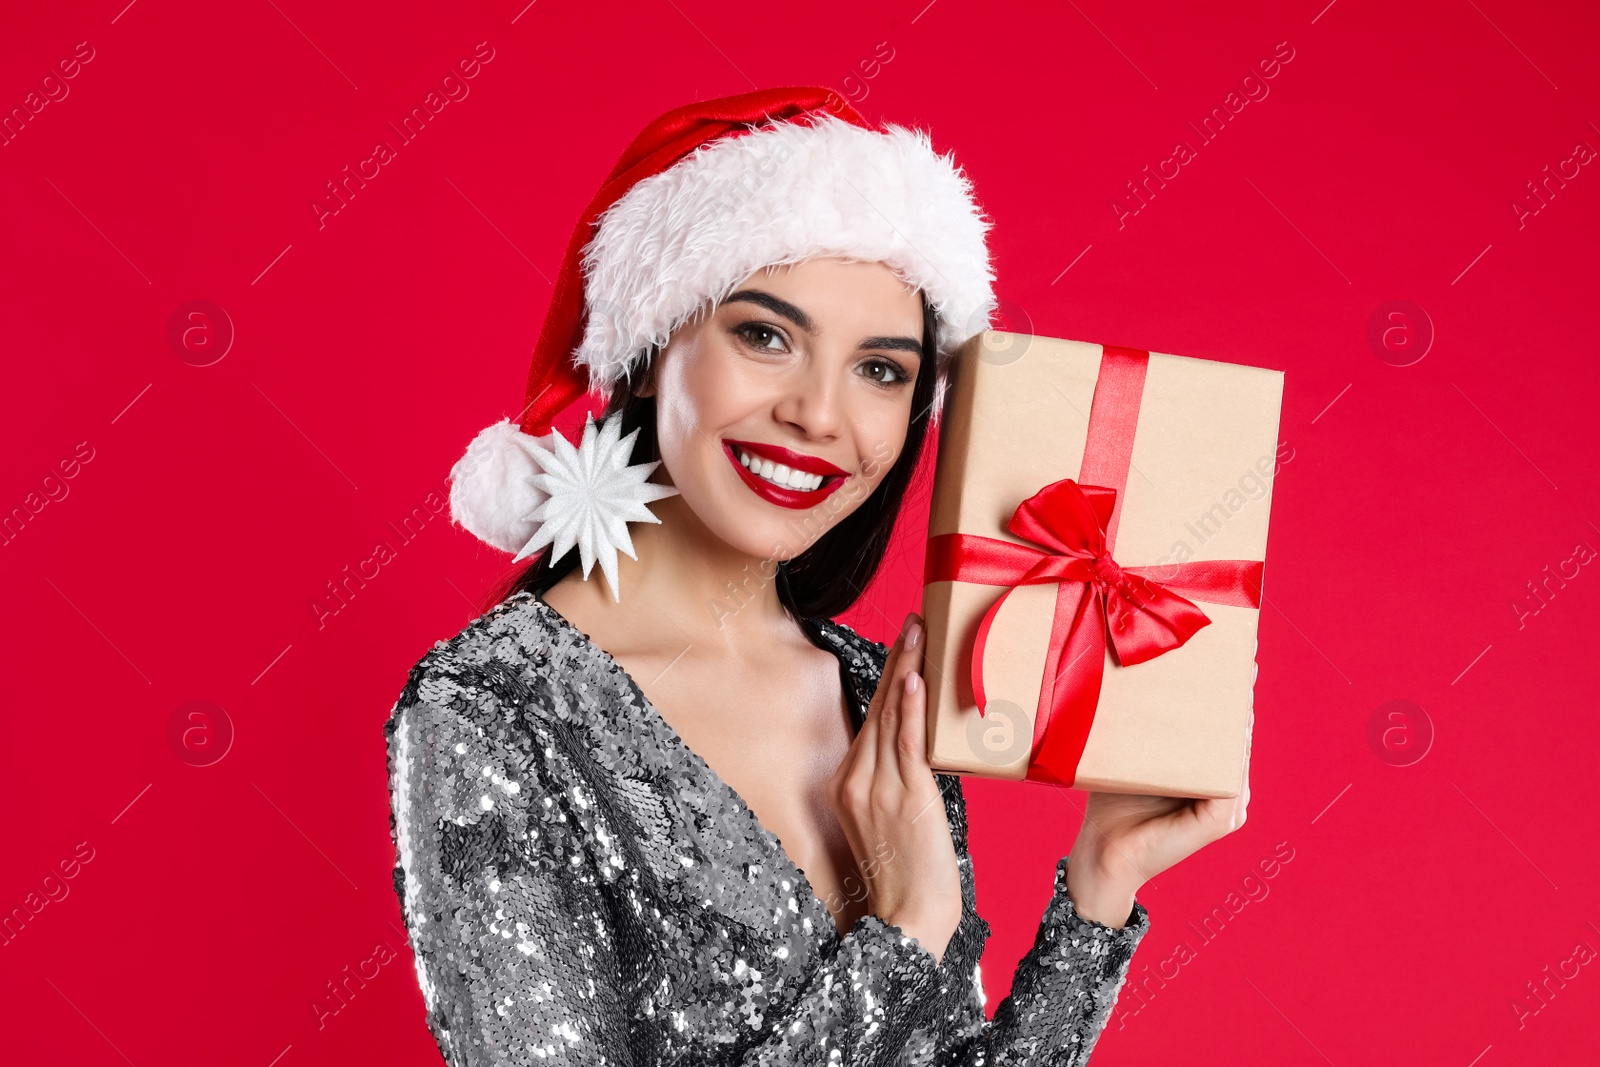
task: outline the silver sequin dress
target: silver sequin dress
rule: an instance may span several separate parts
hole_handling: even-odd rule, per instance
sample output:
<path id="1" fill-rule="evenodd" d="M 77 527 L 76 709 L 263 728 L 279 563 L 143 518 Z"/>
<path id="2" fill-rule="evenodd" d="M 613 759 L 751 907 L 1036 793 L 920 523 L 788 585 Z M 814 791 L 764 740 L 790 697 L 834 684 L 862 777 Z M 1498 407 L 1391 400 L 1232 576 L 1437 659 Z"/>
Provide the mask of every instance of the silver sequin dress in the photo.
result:
<path id="1" fill-rule="evenodd" d="M 415 667 L 386 726 L 398 892 L 416 957 L 429 1028 L 451 1067 L 497 1064 L 684 1065 L 1075 1065 L 1087 1062 L 1150 920 L 1137 901 L 1126 927 L 1114 929 L 1077 915 L 1066 892 L 1066 857 L 1057 866 L 1053 898 L 992 1022 L 985 1017 L 978 961 L 991 927 L 977 913 L 960 778 L 937 774 L 960 868 L 964 913 L 941 963 L 898 928 L 869 913 L 841 937 L 827 907 L 753 811 L 668 725 L 618 662 L 536 595 L 519 592 L 428 652 Z M 806 623 L 810 640 L 836 655 L 857 730 L 870 704 L 888 649 L 829 619 Z"/>

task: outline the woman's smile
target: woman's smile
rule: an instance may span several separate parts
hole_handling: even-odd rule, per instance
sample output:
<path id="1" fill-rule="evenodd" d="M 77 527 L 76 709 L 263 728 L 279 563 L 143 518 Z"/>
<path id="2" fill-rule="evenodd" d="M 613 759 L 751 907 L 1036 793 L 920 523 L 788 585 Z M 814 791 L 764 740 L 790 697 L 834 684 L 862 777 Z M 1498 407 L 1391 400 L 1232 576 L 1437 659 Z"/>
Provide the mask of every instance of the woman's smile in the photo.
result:
<path id="1" fill-rule="evenodd" d="M 848 472 L 824 460 L 779 446 L 724 438 L 723 450 L 746 485 L 757 495 L 771 503 L 790 509 L 799 509 L 815 506 L 842 486 L 848 478 Z"/>

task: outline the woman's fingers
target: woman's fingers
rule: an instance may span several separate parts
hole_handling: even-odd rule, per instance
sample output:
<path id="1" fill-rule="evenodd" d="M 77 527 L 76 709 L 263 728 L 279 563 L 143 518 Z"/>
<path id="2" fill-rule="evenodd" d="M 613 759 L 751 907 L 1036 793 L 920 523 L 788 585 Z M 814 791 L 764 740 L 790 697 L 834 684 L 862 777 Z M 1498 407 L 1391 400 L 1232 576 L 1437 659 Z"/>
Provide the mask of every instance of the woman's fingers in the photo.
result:
<path id="1" fill-rule="evenodd" d="M 1226 802 L 1226 823 L 1221 828 L 1221 834 L 1225 835 L 1233 832 L 1244 825 L 1250 792 L 1249 778 L 1251 743 L 1253 739 L 1253 720 L 1254 714 L 1252 708 L 1247 729 L 1247 741 L 1241 790 L 1239 795 Z"/>
<path id="2" fill-rule="evenodd" d="M 1248 775 L 1250 764 L 1254 730 L 1254 712 L 1252 707 L 1248 715 L 1246 730 L 1246 747 L 1243 761 L 1245 773 L 1245 780 L 1248 784 Z"/>
<path id="3" fill-rule="evenodd" d="M 891 694 L 888 683 L 901 658 L 904 633 L 902 627 L 902 633 L 888 651 L 878 687 L 865 720 L 838 773 L 841 779 L 857 774 L 865 781 L 870 781 L 877 765 L 881 732 L 880 728 Z"/>
<path id="4" fill-rule="evenodd" d="M 920 796 L 932 780 L 926 752 L 926 681 L 922 671 L 924 659 L 925 630 L 921 616 L 913 614 L 907 621 L 904 644 L 892 694 L 897 702 L 895 717 L 886 719 L 883 725 L 884 736 L 880 738 L 880 760 L 892 760 L 901 788 Z M 889 773 L 889 766 L 884 766 L 880 773 Z"/>
<path id="5" fill-rule="evenodd" d="M 905 789 L 914 790 L 924 786 L 930 773 L 926 748 L 926 683 L 919 670 L 908 670 L 903 680 L 897 759 L 901 779 Z"/>
<path id="6" fill-rule="evenodd" d="M 900 637 L 897 642 L 898 655 L 891 671 L 886 663 L 884 674 L 880 680 L 879 691 L 886 698 L 880 710 L 882 717 L 877 738 L 877 761 L 884 771 L 892 773 L 897 765 L 896 747 L 898 743 L 905 673 L 921 664 L 921 632 L 920 619 L 912 612 L 903 624 Z"/>

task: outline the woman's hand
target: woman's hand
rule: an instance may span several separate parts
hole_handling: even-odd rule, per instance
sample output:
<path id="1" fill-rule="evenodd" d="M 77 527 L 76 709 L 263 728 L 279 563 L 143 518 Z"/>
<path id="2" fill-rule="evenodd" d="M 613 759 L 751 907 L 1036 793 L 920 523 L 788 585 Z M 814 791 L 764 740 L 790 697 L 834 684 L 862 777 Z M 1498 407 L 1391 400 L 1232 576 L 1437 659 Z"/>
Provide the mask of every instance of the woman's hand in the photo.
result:
<path id="1" fill-rule="evenodd" d="M 1084 821 L 1069 861 L 1067 887 L 1076 910 L 1084 917 L 1111 927 L 1123 927 L 1131 916 L 1135 894 L 1144 882 L 1207 845 L 1244 825 L 1249 797 L 1249 745 L 1247 741 L 1243 790 L 1238 798 L 1195 799 L 1095 792 L 1089 794 Z"/>
<path id="2" fill-rule="evenodd" d="M 957 859 L 940 792 L 926 755 L 926 686 L 921 674 L 924 642 L 921 616 L 911 613 L 888 656 L 865 723 L 826 788 L 828 796 L 868 885 L 868 911 L 912 936 L 939 961 L 959 924 L 963 906 Z"/>

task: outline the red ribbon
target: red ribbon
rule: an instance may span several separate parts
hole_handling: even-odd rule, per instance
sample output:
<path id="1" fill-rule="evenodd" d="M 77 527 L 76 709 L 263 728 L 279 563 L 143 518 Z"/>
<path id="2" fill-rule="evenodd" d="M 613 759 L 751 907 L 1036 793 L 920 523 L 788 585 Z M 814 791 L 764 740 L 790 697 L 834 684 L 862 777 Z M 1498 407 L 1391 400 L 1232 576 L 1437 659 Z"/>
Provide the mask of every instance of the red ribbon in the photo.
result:
<path id="1" fill-rule="evenodd" d="M 1057 597 L 1036 714 L 1027 779 L 1072 786 L 1099 700 L 1108 638 L 1121 666 L 1135 666 L 1181 646 L 1210 620 L 1187 596 L 1206 602 L 1258 608 L 1264 561 L 1229 560 L 1123 567 L 1111 557 L 1129 468 L 1149 352 L 1105 347 L 1096 385 L 1080 479 L 1053 482 L 1019 505 L 1006 526 L 1011 533 L 1043 548 L 969 534 L 952 533 L 928 540 L 924 583 L 949 580 L 1008 587 L 986 612 L 978 628 L 971 657 L 973 691 L 981 716 L 987 703 L 983 680 L 983 653 L 992 621 L 1011 591 L 1023 584 L 1058 584 Z"/>

